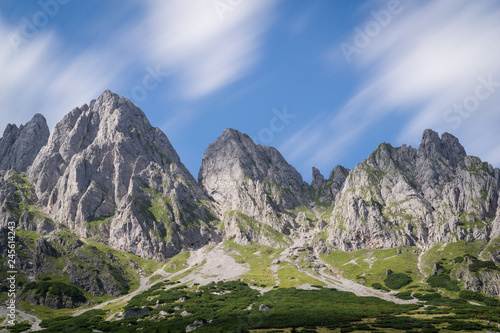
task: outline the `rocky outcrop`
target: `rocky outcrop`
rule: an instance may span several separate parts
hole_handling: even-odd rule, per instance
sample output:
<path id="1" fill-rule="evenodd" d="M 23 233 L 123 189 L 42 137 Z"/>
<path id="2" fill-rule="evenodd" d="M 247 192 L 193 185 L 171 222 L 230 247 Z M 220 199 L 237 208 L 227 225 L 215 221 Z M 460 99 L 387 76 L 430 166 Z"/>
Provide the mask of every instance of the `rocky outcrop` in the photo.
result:
<path id="1" fill-rule="evenodd" d="M 499 170 L 473 156 L 467 156 L 464 149 L 455 137 L 445 132 L 440 139 L 436 132 L 425 130 L 422 141 L 418 149 L 405 146 L 394 148 L 388 144 L 381 144 L 370 156 L 351 171 L 339 194 L 332 214 L 329 241 L 333 246 L 348 251 L 364 248 L 380 249 L 406 245 L 426 247 L 431 244 L 461 240 L 473 241 L 477 239 L 489 240 L 493 230 L 497 227 L 494 221 L 498 213 L 499 187 Z"/>
<path id="2" fill-rule="evenodd" d="M 208 147 L 204 154 L 199 174 L 199 181 L 208 196 L 219 205 L 220 213 L 225 225 L 226 237 L 234 237 L 239 238 L 240 231 L 245 227 L 248 231 L 243 238 L 265 243 L 273 242 L 261 232 L 251 232 L 256 230 L 260 231 L 262 224 L 269 226 L 278 233 L 289 234 L 289 230 L 294 227 L 294 215 L 287 211 L 307 202 L 307 192 L 308 185 L 303 181 L 301 176 L 282 156 L 275 148 L 255 144 L 249 136 L 232 129 L 226 129 L 218 139 Z"/>
<path id="3" fill-rule="evenodd" d="M 183 248 L 190 248 L 203 245 L 217 237 L 213 231 L 211 223 L 215 220 L 211 205 L 193 178 L 181 162 L 176 152 L 163 132 L 151 126 L 144 113 L 128 100 L 106 90 L 98 99 L 73 110 L 56 125 L 47 144 L 40 152 L 27 173 L 39 200 L 38 205 L 54 220 L 68 225 L 70 229 L 82 237 L 97 236 L 101 241 L 121 250 L 127 251 L 146 258 L 162 259 L 177 253 Z"/>
<path id="4" fill-rule="evenodd" d="M 20 299 L 26 300 L 30 305 L 37 306 L 45 306 L 54 309 L 64 309 L 62 308 L 71 309 L 76 308 L 85 303 L 77 300 L 69 296 L 61 294 L 56 295 L 48 293 L 42 296 L 37 294 L 33 290 L 23 295 Z"/>
<path id="5" fill-rule="evenodd" d="M 20 174 L 12 169 L 8 171 L 0 171 L 0 228 L 8 226 L 8 222 L 15 222 L 18 228 L 33 231 L 37 231 L 39 234 L 44 235 L 54 230 L 54 224 L 52 220 L 41 212 L 36 205 L 38 200 L 24 173 Z"/>
<path id="6" fill-rule="evenodd" d="M 450 275 L 454 278 L 460 281 L 464 281 L 464 288 L 477 292 L 482 292 L 491 297 L 500 297 L 500 270 L 492 264 L 493 268 L 485 268 L 472 271 L 470 269 L 472 262 L 470 258 L 468 258 L 459 265 L 452 269 Z"/>
<path id="7" fill-rule="evenodd" d="M 136 316 L 141 315 L 150 311 L 151 310 L 147 307 L 141 307 L 143 308 L 135 309 L 131 309 L 124 311 L 122 318 L 124 319 Z"/>
<path id="8" fill-rule="evenodd" d="M 40 114 L 36 114 L 30 121 L 23 126 L 18 127 L 10 123 L 6 128 L 2 138 L 0 138 L 0 170 L 9 170 L 14 168 L 19 172 L 25 172 L 32 163 L 39 151 L 47 142 L 50 133 L 45 118 Z"/>
<path id="9" fill-rule="evenodd" d="M 329 178 L 325 180 L 323 175 L 317 169 L 313 167 L 313 180 L 309 192 L 311 196 L 312 204 L 320 203 L 332 205 L 334 202 L 337 195 L 340 191 L 342 189 L 343 185 L 349 174 L 350 170 L 338 164 L 331 172 Z"/>

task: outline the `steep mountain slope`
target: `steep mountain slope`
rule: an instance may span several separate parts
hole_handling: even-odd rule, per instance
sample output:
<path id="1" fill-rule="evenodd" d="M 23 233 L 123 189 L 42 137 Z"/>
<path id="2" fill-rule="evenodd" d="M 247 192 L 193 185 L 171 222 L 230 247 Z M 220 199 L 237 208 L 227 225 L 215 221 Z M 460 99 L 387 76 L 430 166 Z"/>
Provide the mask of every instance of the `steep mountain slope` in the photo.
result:
<path id="1" fill-rule="evenodd" d="M 199 181 L 208 195 L 219 205 L 220 215 L 224 222 L 226 234 L 226 238 L 236 237 L 237 242 L 246 244 L 250 241 L 256 241 L 262 244 L 271 244 L 278 245 L 281 239 L 280 234 L 290 235 L 290 229 L 296 228 L 295 216 L 287 211 L 308 202 L 307 190 L 308 186 L 302 179 L 301 175 L 290 165 L 286 161 L 275 148 L 255 144 L 250 137 L 232 129 L 226 129 L 217 140 L 208 147 L 204 154 L 199 174 Z"/>
<path id="2" fill-rule="evenodd" d="M 216 236 L 211 230 L 215 218 L 210 211 L 211 206 L 191 175 L 183 165 L 167 138 L 160 130 L 151 126 L 143 112 L 126 99 L 106 90 L 97 100 L 73 110 L 58 123 L 51 134 L 48 143 L 40 152 L 27 173 L 39 200 L 38 206 L 57 222 L 66 224 L 81 237 L 96 237 L 101 241 L 118 249 L 127 251 L 146 258 L 155 258 L 159 260 L 177 253 L 182 249 L 204 245 Z"/>
<path id="3" fill-rule="evenodd" d="M 7 170 L 14 168 L 19 172 L 25 172 L 31 164 L 42 147 L 47 143 L 50 133 L 45 119 L 41 114 L 37 114 L 27 123 L 18 127 L 9 123 L 5 130 L 2 138 L 0 138 L 0 170 Z"/>
<path id="4" fill-rule="evenodd" d="M 498 213 L 500 181 L 500 171 L 476 157 L 466 155 L 465 151 L 456 138 L 446 132 L 440 139 L 436 132 L 425 130 L 422 141 L 418 149 L 404 146 L 395 148 L 388 144 L 382 144 L 368 158 L 353 169 L 343 187 L 332 215 L 328 239 L 334 247 L 349 251 L 362 248 L 381 249 L 405 245 L 427 247 L 438 242 L 449 242 L 461 240 L 473 241 L 479 239 L 488 241 L 498 235 Z"/>

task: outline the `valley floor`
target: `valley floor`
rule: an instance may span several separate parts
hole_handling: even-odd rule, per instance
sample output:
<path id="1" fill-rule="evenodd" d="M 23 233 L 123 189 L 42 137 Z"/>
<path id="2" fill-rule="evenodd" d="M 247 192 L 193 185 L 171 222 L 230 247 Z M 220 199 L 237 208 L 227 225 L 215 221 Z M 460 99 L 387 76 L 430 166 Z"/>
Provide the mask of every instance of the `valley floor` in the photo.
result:
<path id="1" fill-rule="evenodd" d="M 439 256 L 447 248 L 442 246 L 427 253 L 412 252 L 408 249 L 372 251 L 364 251 L 348 254 L 334 253 L 318 256 L 307 250 L 308 239 L 297 238 L 296 242 L 286 249 L 276 249 L 260 245 L 242 246 L 229 241 L 215 245 L 210 245 L 193 252 L 179 254 L 147 276 L 141 275 L 139 286 L 129 294 L 103 302 L 91 307 L 82 307 L 71 313 L 74 320 L 58 316 L 68 314 L 67 310 L 40 318 L 19 310 L 19 317 L 31 324 L 31 331 L 57 332 L 58 318 L 74 326 L 90 315 L 96 320 L 94 327 L 103 332 L 120 328 L 119 332 L 129 332 L 134 327 L 145 332 L 153 332 L 162 322 L 176 332 L 180 326 L 183 332 L 190 328 L 199 332 L 223 332 L 220 327 L 235 327 L 226 316 L 237 318 L 244 323 L 241 327 L 253 332 L 298 332 L 309 333 L 378 331 L 383 332 L 428 332 L 479 331 L 500 332 L 500 306 L 492 307 L 479 303 L 455 298 L 456 294 L 443 290 L 432 290 L 423 280 L 421 271 L 427 269 L 434 258 L 427 258 L 432 254 Z M 392 291 L 384 287 L 377 290 L 369 286 L 372 281 L 384 281 L 387 264 L 396 272 L 405 271 L 413 284 Z M 144 307 L 149 307 L 145 313 L 127 318 L 126 312 Z M 418 263 L 418 270 L 410 271 L 400 260 L 411 257 L 409 265 Z M 296 323 L 295 328 L 285 325 L 290 320 Z M 306 322 L 312 326 L 303 329 L 300 324 Z M 297 320 L 297 316 L 306 316 L 303 321 Z M 377 266 L 384 261 L 383 271 Z M 205 299 L 201 305 L 195 298 Z M 216 307 L 221 313 L 212 312 Z M 454 251 L 460 246 L 455 244 Z"/>

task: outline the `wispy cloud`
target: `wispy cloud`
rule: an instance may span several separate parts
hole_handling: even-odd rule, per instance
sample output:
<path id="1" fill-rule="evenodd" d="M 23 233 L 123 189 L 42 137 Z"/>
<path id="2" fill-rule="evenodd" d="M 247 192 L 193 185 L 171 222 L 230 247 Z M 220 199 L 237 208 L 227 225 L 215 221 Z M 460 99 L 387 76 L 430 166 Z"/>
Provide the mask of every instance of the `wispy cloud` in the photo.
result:
<path id="1" fill-rule="evenodd" d="M 380 124 L 381 120 L 397 115 L 409 119 L 399 132 L 398 143 L 418 144 L 422 132 L 426 127 L 450 132 L 458 136 L 471 154 L 480 154 L 498 166 L 500 162 L 497 147 L 500 140 L 500 132 L 490 125 L 500 123 L 499 101 L 500 97 L 500 87 L 495 87 L 486 98 L 478 99 L 479 103 L 473 100 L 479 85 L 483 82 L 482 95 L 492 87 L 484 86 L 484 81 L 500 82 L 500 63 L 497 58 L 500 53 L 500 9 L 497 2 L 486 0 L 474 1 L 452 0 L 435 2 L 415 3 L 404 10 L 357 55 L 349 66 L 366 77 L 359 87 L 340 110 L 331 116 L 330 121 L 321 123 L 317 131 L 325 133 L 322 137 L 309 142 L 310 151 L 316 152 L 302 156 L 301 160 L 311 164 L 315 163 L 324 167 L 331 166 L 341 156 L 338 148 L 349 149 L 362 132 Z M 450 109 L 455 103 L 464 104 L 475 110 L 468 112 L 467 119 L 451 121 L 450 116 L 464 117 L 458 113 L 453 115 Z M 484 136 L 476 135 L 485 131 L 489 134 Z M 334 45 L 335 51 L 338 55 L 338 45 Z M 305 133 L 303 141 L 308 142 Z"/>
<path id="2" fill-rule="evenodd" d="M 128 87 L 126 79 L 148 67 L 154 67 L 170 74 L 163 89 L 169 89 L 168 94 L 181 102 L 196 100 L 220 89 L 242 77 L 251 70 L 261 55 L 263 35 L 271 22 L 272 10 L 278 0 L 240 1 L 222 1 L 227 6 L 222 9 L 214 6 L 221 1 L 203 0 L 171 0 L 165 1 L 152 0 L 141 3 L 132 17 L 128 16 L 131 8 L 122 11 L 116 16 L 131 19 L 130 24 L 100 24 L 96 36 L 97 42 L 90 42 L 84 50 L 70 52 L 63 47 L 64 42 L 55 30 L 45 27 L 19 49 L 4 47 L 0 50 L 0 127 L 4 128 L 7 122 L 24 123 L 36 112 L 45 113 L 50 125 L 54 123 L 75 106 L 87 102 L 108 88 L 121 89 L 127 94 L 134 86 Z M 177 116 L 169 121 L 168 127 L 186 126 L 193 117 Z M 18 28 L 3 23 L 0 16 L 0 36 L 6 36 Z M 82 21 L 82 29 L 94 32 L 95 25 Z"/>
<path id="3" fill-rule="evenodd" d="M 18 49 L 10 47 L 8 43 L 0 51 L 0 70 L 2 74 L 0 78 L 0 124 L 3 129 L 7 122 L 21 124 L 29 120 L 35 112 L 45 114 L 49 124 L 53 124 L 71 109 L 86 102 L 95 97 L 105 89 L 117 74 L 118 69 L 102 60 L 102 54 L 90 51 L 74 56 L 64 55 L 64 50 L 54 33 L 47 31 L 42 31 L 26 45 Z M 0 17 L 0 36 L 5 36 L 12 31 L 11 27 L 2 22 Z"/>
<path id="4" fill-rule="evenodd" d="M 273 0 L 245 1 L 234 2 L 228 1 L 197 0 L 189 1 L 177 0 L 161 1 L 153 0 L 147 3 L 149 8 L 147 18 L 148 26 L 137 38 L 148 45 L 149 55 L 154 62 L 163 64 L 168 70 L 175 71 L 173 79 L 177 81 L 181 89 L 181 93 L 185 98 L 194 99 L 204 96 L 231 83 L 240 78 L 248 72 L 260 57 L 263 34 L 269 25 L 271 18 L 271 10 L 277 1 Z M 223 8 L 217 7 L 218 2 L 224 4 Z"/>

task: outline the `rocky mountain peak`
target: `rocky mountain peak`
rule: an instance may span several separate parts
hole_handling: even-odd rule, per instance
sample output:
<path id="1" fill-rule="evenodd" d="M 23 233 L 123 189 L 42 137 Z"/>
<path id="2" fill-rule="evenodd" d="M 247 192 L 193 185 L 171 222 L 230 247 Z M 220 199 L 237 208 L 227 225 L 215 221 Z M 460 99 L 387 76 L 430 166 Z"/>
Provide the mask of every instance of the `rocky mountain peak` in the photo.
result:
<path id="1" fill-rule="evenodd" d="M 186 230 L 188 224 L 200 219 L 199 227 L 210 220 L 204 206 L 198 203 L 206 198 L 194 179 L 181 162 L 176 152 L 163 132 L 151 126 L 144 113 L 128 100 L 107 90 L 98 99 L 73 110 L 58 123 L 47 144 L 40 152 L 28 172 L 28 176 L 44 209 L 54 220 L 67 222 L 73 231 L 84 237 L 97 235 L 119 248 L 149 258 L 156 257 L 160 258 L 178 252 L 183 246 L 179 238 L 184 231 L 191 235 L 185 245 L 197 244 L 208 239 L 199 235 L 199 231 Z M 153 202 L 161 207 L 153 209 Z"/>
<path id="2" fill-rule="evenodd" d="M 35 114 L 31 120 L 23 126 L 18 127 L 12 124 L 8 124 L 0 141 L 0 170 L 7 170 L 14 168 L 20 172 L 26 171 L 33 161 L 40 150 L 47 142 L 50 134 L 45 117 L 40 114 Z"/>
<path id="3" fill-rule="evenodd" d="M 247 135 L 233 129 L 228 128 L 211 144 L 205 152 L 199 174 L 199 180 L 206 188 L 208 175 L 217 172 L 220 178 L 222 174 L 227 174 L 228 179 L 237 180 L 248 178 L 258 181 L 266 181 L 270 182 L 288 184 L 297 188 L 301 188 L 303 184 L 302 176 L 290 165 L 286 161 L 280 153 L 274 148 L 257 144 Z"/>
<path id="4" fill-rule="evenodd" d="M 346 168 L 341 165 L 337 165 L 330 173 L 329 178 L 329 180 L 333 182 L 334 186 L 339 189 L 341 188 L 349 174 L 350 170 Z"/>
<path id="5" fill-rule="evenodd" d="M 441 158 L 446 160 L 452 165 L 456 166 L 460 162 L 464 160 L 465 156 L 467 156 L 464 148 L 456 137 L 448 133 L 444 133 L 440 138 L 437 132 L 428 129 L 424 131 L 421 143 L 418 149 L 418 158 L 422 160 L 428 158 L 437 159 Z"/>
<path id="6" fill-rule="evenodd" d="M 321 173 L 317 168 L 313 167 L 312 170 L 312 181 L 311 186 L 314 188 L 318 188 L 324 185 L 325 179 L 323 175 Z"/>
<path id="7" fill-rule="evenodd" d="M 227 226 L 228 233 L 227 237 L 235 236 L 237 240 L 247 237 L 264 243 L 271 244 L 268 238 L 263 238 L 259 235 L 247 235 L 241 237 L 241 225 L 247 225 L 244 229 L 250 229 L 248 223 L 262 223 L 270 225 L 276 231 L 285 233 L 293 218 L 285 209 L 291 209 L 306 201 L 306 189 L 308 185 L 303 182 L 302 177 L 295 168 L 291 166 L 275 148 L 257 144 L 247 135 L 232 129 L 226 129 L 214 143 L 210 144 L 204 154 L 198 178 L 208 196 L 215 200 L 220 206 L 221 217 Z"/>

